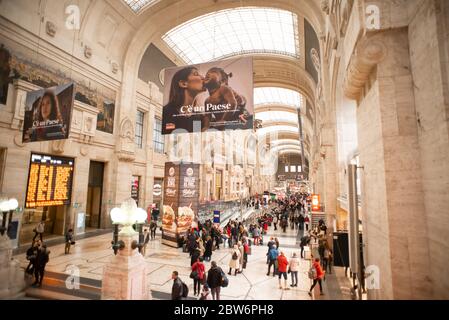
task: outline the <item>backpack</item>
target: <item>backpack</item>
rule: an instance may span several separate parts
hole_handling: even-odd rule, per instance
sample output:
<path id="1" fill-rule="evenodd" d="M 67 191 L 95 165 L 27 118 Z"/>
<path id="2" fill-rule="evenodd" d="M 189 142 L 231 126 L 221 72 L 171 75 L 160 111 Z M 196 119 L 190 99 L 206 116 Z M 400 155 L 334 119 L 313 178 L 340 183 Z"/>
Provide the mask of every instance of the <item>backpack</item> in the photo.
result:
<path id="1" fill-rule="evenodd" d="M 221 274 L 221 287 L 227 287 L 229 283 L 229 281 L 226 275 L 223 271 L 224 270 L 220 270 Z"/>
<path id="2" fill-rule="evenodd" d="M 270 250 L 269 254 L 270 260 L 275 260 L 277 257 L 277 253 L 276 255 L 277 251 L 275 250 Z"/>
<path id="3" fill-rule="evenodd" d="M 233 260 L 237 260 L 238 258 L 237 252 L 235 250 L 232 256 L 232 258 Z"/>
<path id="4" fill-rule="evenodd" d="M 313 280 L 317 278 L 317 272 L 315 267 L 313 266 L 309 269 L 308 274 L 308 278 Z"/>
<path id="5" fill-rule="evenodd" d="M 185 298 L 188 296 L 189 291 L 188 287 L 185 283 L 181 281 L 182 285 L 182 297 Z"/>

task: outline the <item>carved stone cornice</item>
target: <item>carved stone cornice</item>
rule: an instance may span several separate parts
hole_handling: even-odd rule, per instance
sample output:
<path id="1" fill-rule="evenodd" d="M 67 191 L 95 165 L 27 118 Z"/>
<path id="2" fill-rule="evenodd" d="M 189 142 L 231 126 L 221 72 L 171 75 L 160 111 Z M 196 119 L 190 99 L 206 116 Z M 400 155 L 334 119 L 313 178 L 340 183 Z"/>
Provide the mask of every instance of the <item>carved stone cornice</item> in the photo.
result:
<path id="1" fill-rule="evenodd" d="M 345 79 L 344 92 L 347 97 L 351 99 L 358 100 L 361 92 L 373 69 L 378 64 L 387 56 L 387 48 L 382 38 L 382 33 L 366 38 L 359 42 L 349 64 Z"/>

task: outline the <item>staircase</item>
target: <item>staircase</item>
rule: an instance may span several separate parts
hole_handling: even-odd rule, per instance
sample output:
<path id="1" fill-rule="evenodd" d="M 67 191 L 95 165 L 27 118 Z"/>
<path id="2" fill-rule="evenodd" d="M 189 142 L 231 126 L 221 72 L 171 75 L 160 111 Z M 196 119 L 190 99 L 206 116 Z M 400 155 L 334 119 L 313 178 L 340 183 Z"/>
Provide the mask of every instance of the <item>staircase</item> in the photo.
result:
<path id="1" fill-rule="evenodd" d="M 80 277 L 80 282 L 79 289 L 68 289 L 65 282 L 68 276 L 67 274 L 52 272 L 45 272 L 44 279 L 42 287 L 37 288 L 31 287 L 32 280 L 27 279 L 28 288 L 26 290 L 26 294 L 24 299 L 55 300 L 101 300 L 101 288 L 102 284 L 101 280 L 97 280 Z M 171 300 L 171 294 L 164 292 L 156 291 L 152 290 L 152 296 L 153 300 Z M 193 297 L 189 297 L 184 300 L 197 300 Z"/>

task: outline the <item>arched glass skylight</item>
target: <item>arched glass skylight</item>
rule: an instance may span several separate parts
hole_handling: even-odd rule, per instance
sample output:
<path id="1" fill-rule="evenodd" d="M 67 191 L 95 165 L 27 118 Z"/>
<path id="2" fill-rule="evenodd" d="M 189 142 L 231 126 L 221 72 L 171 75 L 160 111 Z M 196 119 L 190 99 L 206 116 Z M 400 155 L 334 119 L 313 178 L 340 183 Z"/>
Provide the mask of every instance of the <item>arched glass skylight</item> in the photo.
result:
<path id="1" fill-rule="evenodd" d="M 171 49 L 187 64 L 196 64 L 243 54 L 268 54 L 283 55 L 299 58 L 298 18 L 296 14 L 289 11 L 272 8 L 248 7 L 240 7 L 215 12 L 201 16 L 181 24 L 168 32 L 162 38 Z"/>
<path id="2" fill-rule="evenodd" d="M 257 112 L 256 115 L 256 119 L 262 120 L 263 123 L 270 122 L 292 122 L 298 124 L 298 116 L 296 113 L 283 111 L 266 111 L 262 112 Z"/>
<path id="3" fill-rule="evenodd" d="M 271 150 L 275 151 L 292 150 L 301 150 L 300 146 L 292 145 L 281 145 L 283 146 L 279 146 L 271 147 Z"/>
<path id="4" fill-rule="evenodd" d="M 277 87 L 260 87 L 254 89 L 254 105 L 284 105 L 291 106 L 299 109 L 302 105 L 302 95 L 298 92 L 293 90 Z"/>
<path id="5" fill-rule="evenodd" d="M 138 13 L 145 8 L 153 5 L 159 2 L 161 0 L 124 0 L 127 5 L 136 13 Z"/>
<path id="6" fill-rule="evenodd" d="M 279 126 L 271 126 L 259 129 L 257 132 L 259 135 L 272 134 L 276 133 L 277 132 L 289 132 L 298 134 L 299 133 L 299 129 L 297 127 L 281 125 L 277 125 Z"/>
<path id="7" fill-rule="evenodd" d="M 301 150 L 291 149 L 285 149 L 287 150 L 283 150 L 279 152 L 280 155 L 287 154 L 298 154 L 302 155 L 302 154 Z"/>
<path id="8" fill-rule="evenodd" d="M 300 142 L 299 140 L 287 139 L 281 139 L 273 141 L 270 143 L 271 147 L 275 147 L 283 145 L 291 145 L 300 146 Z"/>

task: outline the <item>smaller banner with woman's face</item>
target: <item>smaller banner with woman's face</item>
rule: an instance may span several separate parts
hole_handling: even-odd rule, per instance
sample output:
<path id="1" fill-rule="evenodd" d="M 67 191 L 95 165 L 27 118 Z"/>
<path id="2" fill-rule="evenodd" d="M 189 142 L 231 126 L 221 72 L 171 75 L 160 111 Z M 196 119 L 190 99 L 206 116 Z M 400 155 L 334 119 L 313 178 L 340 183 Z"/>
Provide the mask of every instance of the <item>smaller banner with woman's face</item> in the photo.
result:
<path id="1" fill-rule="evenodd" d="M 74 83 L 70 83 L 65 85 L 29 92 L 27 93 L 25 111 L 22 143 L 45 141 L 54 140 L 68 139 L 70 128 L 71 118 L 74 101 Z"/>

